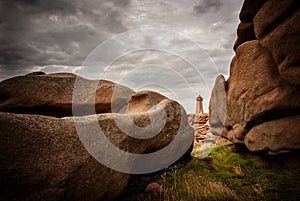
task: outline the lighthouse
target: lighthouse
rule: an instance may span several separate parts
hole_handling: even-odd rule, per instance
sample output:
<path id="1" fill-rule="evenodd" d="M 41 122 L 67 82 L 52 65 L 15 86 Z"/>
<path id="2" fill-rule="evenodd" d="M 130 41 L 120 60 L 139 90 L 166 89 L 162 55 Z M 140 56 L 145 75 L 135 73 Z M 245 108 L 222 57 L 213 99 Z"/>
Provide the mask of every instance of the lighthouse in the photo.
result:
<path id="1" fill-rule="evenodd" d="M 203 114 L 203 101 L 202 103 L 203 99 L 200 95 L 196 98 L 196 114 Z"/>

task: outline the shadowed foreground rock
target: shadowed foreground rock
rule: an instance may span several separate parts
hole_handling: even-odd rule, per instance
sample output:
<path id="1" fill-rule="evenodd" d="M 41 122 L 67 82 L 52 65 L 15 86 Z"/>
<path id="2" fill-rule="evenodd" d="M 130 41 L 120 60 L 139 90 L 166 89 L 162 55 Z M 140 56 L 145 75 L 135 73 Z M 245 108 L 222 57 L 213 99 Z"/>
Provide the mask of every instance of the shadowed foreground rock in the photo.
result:
<path id="1" fill-rule="evenodd" d="M 300 112 L 300 59 L 300 48 L 299 44 L 300 40 L 299 36 L 300 32 L 299 15 L 300 10 L 298 1 L 294 0 L 281 1 L 271 0 L 245 0 L 240 15 L 241 23 L 238 28 L 238 37 L 234 46 L 236 54 L 231 63 L 230 70 L 230 75 L 227 81 L 222 77 L 218 77 L 214 88 L 212 94 L 210 105 L 210 120 L 212 128 L 211 130 L 216 132 L 236 143 L 240 143 L 244 144 L 252 151 L 267 151 L 272 154 L 277 153 L 299 150 L 300 146 L 299 116 Z M 225 101 L 226 107 L 219 107 L 219 105 L 223 106 Z M 226 86 L 221 90 L 222 86 Z"/>

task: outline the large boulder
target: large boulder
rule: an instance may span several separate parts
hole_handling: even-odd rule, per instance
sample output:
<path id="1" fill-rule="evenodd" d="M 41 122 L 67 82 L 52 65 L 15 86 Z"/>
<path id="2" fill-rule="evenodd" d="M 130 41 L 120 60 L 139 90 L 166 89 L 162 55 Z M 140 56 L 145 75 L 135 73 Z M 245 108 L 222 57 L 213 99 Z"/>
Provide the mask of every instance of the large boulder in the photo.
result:
<path id="1" fill-rule="evenodd" d="M 193 130 L 188 124 L 185 110 L 176 102 L 168 99 L 164 99 L 145 112 L 120 114 L 114 113 L 101 114 L 78 117 L 68 117 L 60 118 L 35 115 L 4 113 L 0 112 L 0 185 L 1 189 L 0 200 L 112 200 L 118 197 L 126 186 L 129 178 L 128 174 L 120 173 L 114 163 L 122 162 L 120 167 L 138 172 L 142 169 L 147 169 L 163 165 L 168 161 L 174 162 L 174 155 L 184 152 L 193 143 Z M 122 155 L 122 150 L 127 153 L 138 154 L 150 154 L 163 149 L 169 145 L 171 149 L 160 154 L 161 159 L 153 160 L 144 163 L 140 160 L 134 160 L 126 155 Z M 109 168 L 96 160 L 111 161 Z M 150 115 L 151 125 L 143 125 Z M 130 119 L 135 119 L 138 125 L 133 125 Z M 150 133 L 154 130 L 156 135 L 149 137 Z M 105 137 L 99 138 L 101 130 Z M 177 145 L 171 145 L 177 138 Z M 141 137 L 136 139 L 133 134 Z M 116 149 L 110 148 L 111 144 Z M 114 153 L 114 149 L 120 150 Z M 144 135 L 148 139 L 143 139 Z M 131 161 L 128 166 L 127 161 Z"/>
<path id="2" fill-rule="evenodd" d="M 258 39 L 260 39 L 275 28 L 280 24 L 285 23 L 284 21 L 292 16 L 294 16 L 293 12 L 299 9 L 298 0 L 286 0 L 282 1 L 274 0 L 268 0 L 262 5 L 260 5 L 260 7 L 256 14 L 252 17 L 251 21 L 253 21 L 255 25 L 255 33 Z M 297 22 L 293 25 L 297 26 Z M 254 2 L 252 2 L 252 5 L 254 5 Z"/>
<path id="3" fill-rule="evenodd" d="M 227 82 L 227 117 L 224 124 L 226 137 L 237 143 L 243 143 L 244 138 L 251 129 L 257 125 L 271 120 L 296 114 L 297 110 L 300 106 L 299 98 L 300 96 L 300 91 L 298 86 L 292 85 L 280 76 L 278 72 L 277 67 L 271 55 L 255 40 L 254 41 L 250 41 L 238 47 L 236 57 L 231 63 L 231 67 L 233 70 Z"/>
<path id="4" fill-rule="evenodd" d="M 271 121 L 266 122 L 259 125 L 255 127 L 249 131 L 245 138 L 245 143 L 249 149 L 249 150 L 253 151 L 274 150 L 278 152 L 283 151 L 287 151 L 282 148 L 289 148 L 290 150 L 294 150 L 299 149 L 300 145 L 299 132 L 300 134 L 300 128 L 299 124 L 300 120 L 300 115 L 296 115 L 289 117 Z"/>
<path id="5" fill-rule="evenodd" d="M 1 97 L 0 110 L 14 113 L 0 112 L 0 156 L 1 160 L 0 169 L 0 185 L 1 189 L 0 200 L 112 200 L 117 198 L 126 187 L 131 173 L 148 173 L 166 167 L 177 160 L 192 146 L 193 138 L 193 129 L 188 125 L 186 113 L 178 103 L 156 92 L 144 91 L 135 93 L 131 89 L 105 80 L 97 81 L 91 81 L 67 73 L 51 74 L 47 75 L 41 72 L 37 72 L 26 75 L 9 79 L 0 83 L 0 89 Z M 56 117 L 71 116 L 73 112 L 79 116 L 60 118 Z M 91 112 L 101 113 L 103 114 L 95 114 Z"/>
<path id="6" fill-rule="evenodd" d="M 212 130 L 235 143 L 240 143 L 244 144 L 252 151 L 267 151 L 270 153 L 278 153 L 300 149 L 300 138 L 299 127 L 296 122 L 299 122 L 300 104 L 300 70 L 299 66 L 300 62 L 299 36 L 300 30 L 298 21 L 300 10 L 296 0 L 279 1 L 273 0 L 245 0 L 240 15 L 241 23 L 238 28 L 238 38 L 234 47 L 237 53 L 232 60 L 230 68 L 230 75 L 228 80 L 217 78 L 212 94 L 210 104 L 210 114 Z M 222 85 L 226 86 L 225 92 L 219 90 Z M 224 100 L 226 100 L 226 107 L 222 109 L 218 105 L 224 105 Z"/>
<path id="7" fill-rule="evenodd" d="M 282 23 L 276 24 L 276 22 L 269 24 L 268 25 L 272 27 L 271 31 L 267 32 L 267 34 L 263 35 L 264 32 L 256 28 L 256 34 L 261 45 L 267 49 L 272 55 L 278 67 L 279 72 L 281 76 L 289 82 L 294 85 L 300 85 L 300 36 L 299 38 L 300 30 L 300 25 L 299 21 L 300 17 L 300 10 L 298 5 L 298 9 L 294 11 L 292 15 L 287 15 L 290 13 L 285 13 L 286 19 Z M 256 27 L 264 26 L 258 23 L 261 22 L 255 16 L 254 22 Z M 290 4 L 291 9 L 295 9 L 296 5 Z M 278 1 L 287 3 L 288 1 Z M 269 30 L 268 27 L 264 29 Z M 292 1 L 295 3 L 297 1 Z M 274 23 L 276 25 L 274 28 Z"/>
<path id="8" fill-rule="evenodd" d="M 41 72 L 37 72 L 22 76 L 16 77 L 2 81 L 0 84 L 0 111 L 5 112 L 10 112 L 28 114 L 38 114 L 57 117 L 72 116 L 72 107 L 82 111 L 80 115 L 94 114 L 87 108 L 94 107 L 96 113 L 107 113 L 112 112 L 112 102 L 114 107 L 113 112 L 120 112 L 123 110 L 134 91 L 126 87 L 106 80 L 94 81 L 85 79 L 70 73 L 45 74 Z M 76 99 L 73 98 L 73 91 L 75 84 L 80 85 L 80 89 L 76 91 Z M 75 99 L 78 102 L 74 102 Z"/>
<path id="9" fill-rule="evenodd" d="M 129 175 L 114 171 L 102 165 L 89 154 L 82 145 L 77 134 L 72 118 L 61 119 L 52 117 L 33 115 L 5 113 L 0 113 L 0 156 L 1 160 L 0 167 L 0 178 L 1 194 L 0 200 L 25 200 L 23 201 L 35 200 L 111 200 L 117 197 L 127 185 Z"/>
<path id="10" fill-rule="evenodd" d="M 226 92 L 227 84 L 225 79 L 223 75 L 219 75 L 216 79 L 214 87 L 212 91 L 211 97 L 209 105 L 209 123 L 211 126 L 210 130 L 212 134 L 218 135 L 220 136 L 225 122 L 227 106 L 226 103 Z"/>
<path id="11" fill-rule="evenodd" d="M 300 17 L 300 9 L 298 5 L 300 3 L 296 0 L 287 0 L 283 1 L 271 0 L 245 0 L 240 15 L 241 22 L 238 27 L 237 32 L 238 36 L 234 45 L 234 51 L 240 45 L 247 41 L 256 40 L 271 53 L 278 67 L 280 73 L 282 77 L 292 84 L 296 85 L 300 85 L 300 70 L 299 66 L 300 58 L 300 49 L 299 45 L 300 39 L 299 35 L 300 29 L 300 23 L 298 22 Z"/>

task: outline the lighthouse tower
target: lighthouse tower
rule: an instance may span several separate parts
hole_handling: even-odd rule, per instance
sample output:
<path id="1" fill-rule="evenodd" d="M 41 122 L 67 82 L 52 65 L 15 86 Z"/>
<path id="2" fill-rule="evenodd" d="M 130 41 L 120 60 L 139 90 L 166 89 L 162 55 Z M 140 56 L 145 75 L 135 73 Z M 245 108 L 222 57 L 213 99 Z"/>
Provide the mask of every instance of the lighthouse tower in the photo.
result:
<path id="1" fill-rule="evenodd" d="M 203 99 L 200 95 L 196 98 L 196 114 L 203 114 L 203 101 L 202 103 Z"/>

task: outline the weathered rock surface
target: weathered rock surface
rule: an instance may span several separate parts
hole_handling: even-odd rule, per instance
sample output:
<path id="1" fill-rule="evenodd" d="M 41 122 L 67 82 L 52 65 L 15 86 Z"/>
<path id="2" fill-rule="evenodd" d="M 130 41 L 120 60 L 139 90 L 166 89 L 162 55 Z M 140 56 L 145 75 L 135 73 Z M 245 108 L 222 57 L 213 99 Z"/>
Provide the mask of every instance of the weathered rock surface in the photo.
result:
<path id="1" fill-rule="evenodd" d="M 121 114 L 110 113 L 79 117 L 71 117 L 59 118 L 36 115 L 5 113 L 0 113 L 0 154 L 1 162 L 0 166 L 1 190 L 0 200 L 111 200 L 116 198 L 127 185 L 129 175 L 115 171 L 106 167 L 93 158 L 82 145 L 82 143 L 87 147 L 94 147 L 88 151 L 97 157 L 113 157 L 112 162 L 121 160 L 118 155 L 114 155 L 110 150 L 100 151 L 108 147 L 96 138 L 98 131 L 93 125 L 98 124 L 109 141 L 116 147 L 127 152 L 139 154 L 155 152 L 168 145 L 179 134 L 180 144 L 184 141 L 193 142 L 193 129 L 188 125 L 185 110 L 176 102 L 165 98 L 153 108 L 146 112 Z M 152 116 L 152 127 L 162 127 L 155 136 L 148 139 L 138 139 L 130 136 L 134 128 L 130 123 L 129 119 L 136 119 L 139 123 L 144 121 L 145 117 Z M 166 159 L 186 148 L 178 146 L 161 156 Z M 139 129 L 137 135 L 142 136 L 153 130 L 150 125 L 149 128 Z M 161 113 L 166 113 L 166 119 L 161 119 Z M 162 161 L 151 161 L 154 165 Z M 75 128 L 74 120 L 79 127 Z M 79 129 L 82 133 L 78 136 Z M 130 168 L 135 168 L 135 163 Z"/>
<path id="2" fill-rule="evenodd" d="M 296 0 L 279 1 L 275 0 L 257 0 L 253 1 L 249 0 L 245 0 L 244 4 L 240 13 L 241 22 L 238 27 L 237 34 L 238 36 L 234 45 L 234 50 L 246 41 L 254 40 L 258 40 L 261 46 L 265 47 L 272 55 L 278 67 L 280 73 L 282 77 L 292 84 L 296 85 L 300 85 L 300 70 L 299 66 L 300 60 L 300 49 L 299 45 L 300 39 L 299 35 L 300 31 L 300 25 L 299 21 L 300 15 L 299 2 Z"/>
<path id="3" fill-rule="evenodd" d="M 228 138 L 235 142 L 243 142 L 244 137 L 251 128 L 256 125 L 269 119 L 275 119 L 287 115 L 292 115 L 296 113 L 295 109 L 300 107 L 299 99 L 300 95 L 299 87 L 295 85 L 290 85 L 286 80 L 282 78 L 278 72 L 276 65 L 267 50 L 260 46 L 260 44 L 256 41 L 249 41 L 242 45 L 237 50 L 236 57 L 231 64 L 232 71 L 230 77 L 227 82 L 228 87 L 227 92 L 227 117 L 225 122 L 225 126 L 227 129 L 226 134 Z"/>
<path id="4" fill-rule="evenodd" d="M 276 153 L 300 149 L 300 134 L 296 122 L 300 120 L 295 116 L 300 114 L 300 70 L 299 66 L 300 62 L 299 33 L 300 33 L 299 18 L 300 9 L 296 0 L 280 1 L 273 0 L 261 1 L 255 1 L 245 0 L 240 15 L 241 23 L 238 29 L 238 38 L 234 46 L 236 54 L 231 63 L 230 70 L 230 75 L 227 81 L 223 78 L 218 77 L 212 93 L 210 104 L 210 114 L 211 132 L 218 133 L 236 143 L 244 143 L 252 151 L 268 151 L 271 153 Z M 221 94 L 220 90 L 220 86 L 226 86 L 225 93 Z M 221 109 L 218 106 L 223 104 L 226 99 L 226 107 Z M 252 24 L 255 33 L 253 36 Z M 278 128 L 285 125 L 285 128 Z"/>
<path id="5" fill-rule="evenodd" d="M 287 148 L 293 150 L 299 149 L 300 145 L 300 137 L 299 139 L 300 128 L 299 124 L 300 120 L 300 115 L 295 115 L 297 116 L 293 116 L 281 119 L 271 121 L 263 123 L 255 127 L 249 131 L 245 138 L 245 143 L 249 149 L 249 150 L 254 151 L 275 150 L 276 152 L 285 151 Z"/>
<path id="6" fill-rule="evenodd" d="M 104 80 L 96 81 L 86 80 L 78 76 L 76 81 L 76 75 L 68 73 L 47 74 L 47 75 L 42 72 L 37 72 L 22 76 L 16 77 L 2 81 L 0 84 L 0 111 L 5 112 L 9 112 L 29 114 L 38 114 L 57 117 L 72 116 L 72 106 L 82 111 L 81 115 L 93 114 L 86 107 L 95 107 L 96 113 L 107 113 L 112 112 L 112 102 L 114 102 L 114 112 L 120 112 L 127 103 L 131 95 L 134 91 L 124 86 L 119 85 L 109 81 Z M 75 81 L 80 84 L 80 91 L 77 91 L 77 102 L 74 102 L 72 98 Z"/>
<path id="7" fill-rule="evenodd" d="M 299 9 L 299 6 L 296 5 L 299 3 L 297 0 L 286 0 L 282 1 L 272 0 L 267 0 L 259 9 L 255 15 L 252 19 L 255 25 L 255 33 L 258 39 L 260 39 L 272 30 L 282 23 L 285 23 L 284 20 L 294 15 L 293 13 L 294 11 Z M 293 24 L 296 25 L 298 24 Z"/>
<path id="8" fill-rule="evenodd" d="M 146 127 L 150 125 L 155 120 L 148 115 L 151 113 L 146 113 L 150 111 L 148 110 L 154 109 L 157 105 L 157 104 L 166 99 L 168 98 L 156 92 L 146 90 L 144 91 L 140 91 L 133 94 L 132 95 L 126 108 L 125 113 L 144 113 L 147 115 L 143 115 L 142 121 L 138 114 L 131 116 L 133 121 L 135 125 L 142 127 Z"/>
<path id="9" fill-rule="evenodd" d="M 150 91 L 140 91 L 133 94 L 132 95 L 130 99 L 128 104 L 128 108 L 127 112 L 132 113 L 145 112 L 152 108 L 152 107 L 156 105 L 160 102 L 165 99 L 167 99 L 168 98 L 156 92 Z"/>
<path id="10" fill-rule="evenodd" d="M 52 117 L 33 115 L 5 113 L 0 113 L 0 152 L 1 162 L 0 166 L 1 190 L 1 200 L 79 200 L 111 200 L 117 197 L 122 191 L 126 187 L 129 177 L 128 175 L 114 171 L 102 165 L 89 154 L 82 145 L 76 132 L 72 118 L 61 119 Z"/>
<path id="11" fill-rule="evenodd" d="M 298 6 L 298 10 L 294 11 L 293 15 L 289 16 L 281 23 L 274 27 L 275 28 L 259 39 L 260 44 L 268 50 L 272 55 L 278 67 L 280 75 L 289 82 L 294 85 L 300 85 L 300 39 L 299 35 L 300 31 L 300 25 L 299 21 L 300 17 L 300 10 Z M 279 2 L 285 2 L 284 0 Z"/>

